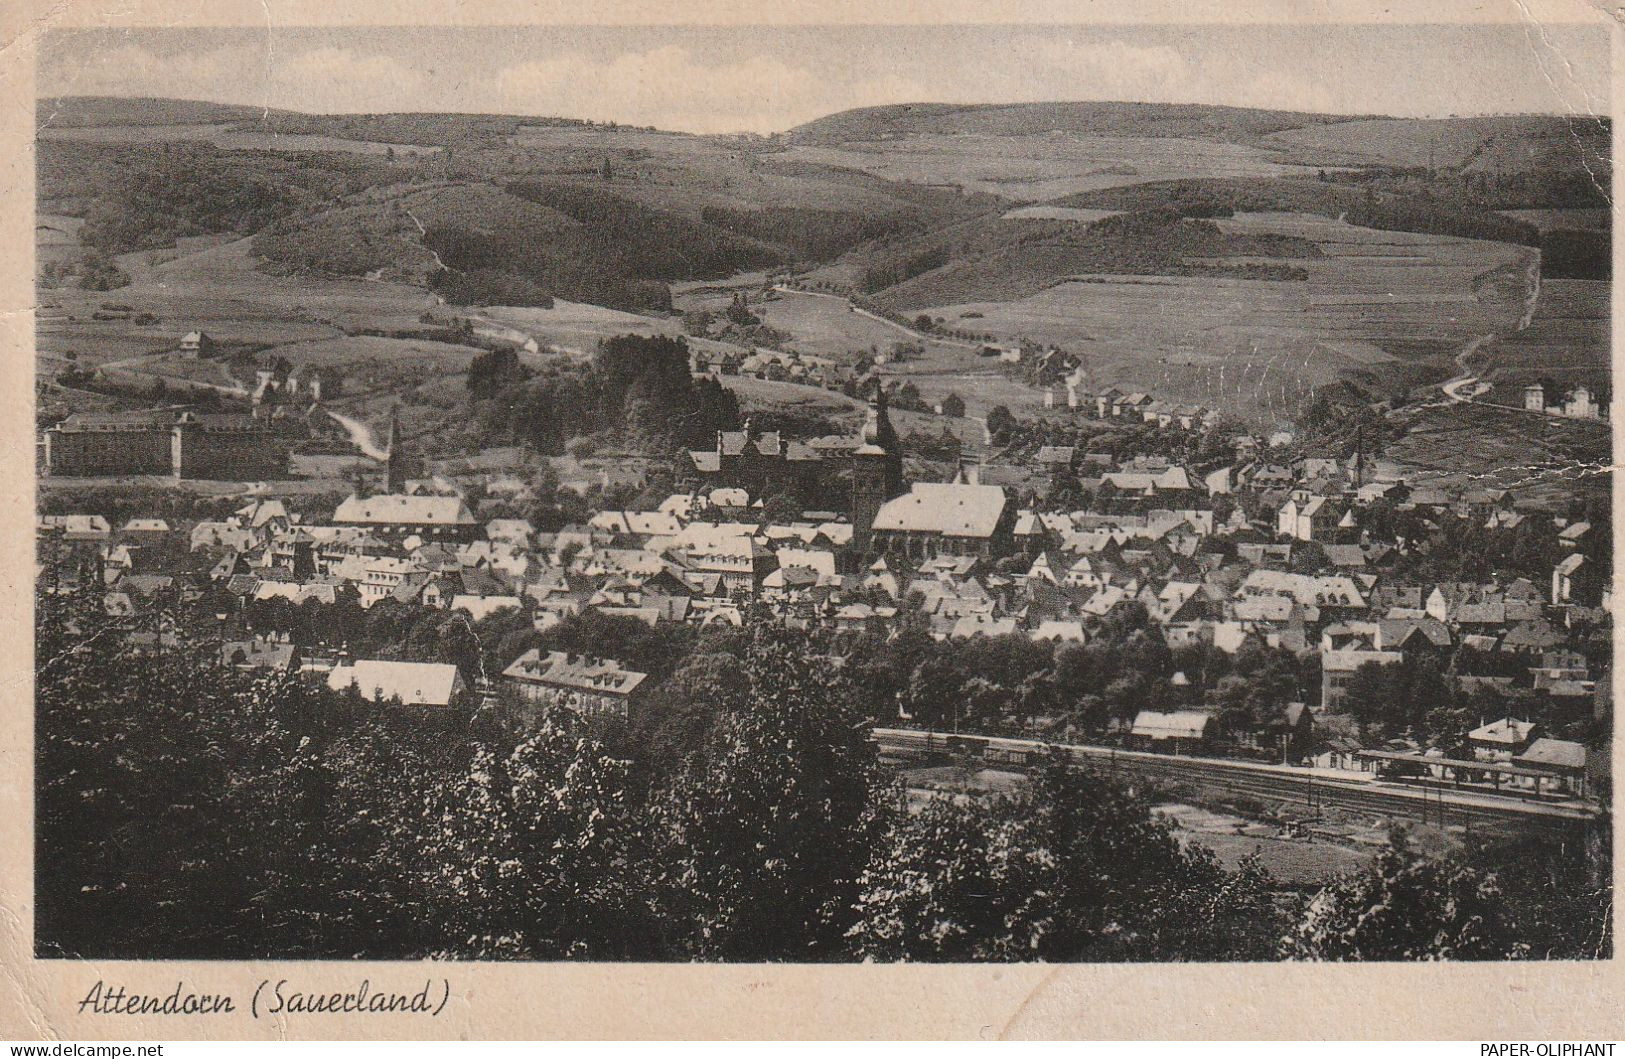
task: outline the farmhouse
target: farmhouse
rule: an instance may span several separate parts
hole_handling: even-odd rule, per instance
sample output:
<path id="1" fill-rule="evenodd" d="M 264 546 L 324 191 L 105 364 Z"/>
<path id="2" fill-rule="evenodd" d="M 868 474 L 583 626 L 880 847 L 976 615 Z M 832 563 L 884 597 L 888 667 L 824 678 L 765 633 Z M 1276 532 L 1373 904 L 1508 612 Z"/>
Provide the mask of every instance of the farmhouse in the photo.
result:
<path id="1" fill-rule="evenodd" d="M 200 356 L 206 356 L 214 351 L 216 344 L 214 339 L 206 333 L 201 331 L 192 331 L 182 336 L 177 347 L 180 352 Z"/>

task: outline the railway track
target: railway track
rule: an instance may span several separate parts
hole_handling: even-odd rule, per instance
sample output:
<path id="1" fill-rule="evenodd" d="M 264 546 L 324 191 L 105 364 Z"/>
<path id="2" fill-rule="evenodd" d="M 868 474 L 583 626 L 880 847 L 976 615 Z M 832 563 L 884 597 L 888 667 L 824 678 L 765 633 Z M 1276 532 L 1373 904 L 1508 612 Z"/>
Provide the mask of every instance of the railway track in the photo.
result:
<path id="1" fill-rule="evenodd" d="M 1190 783 L 1219 792 L 1314 809 L 1331 808 L 1470 829 L 1507 829 L 1569 835 L 1597 818 L 1597 813 L 1578 807 L 1526 801 L 1519 798 L 1367 779 L 1329 777 L 1309 769 L 1226 760 L 1172 756 L 1077 745 L 1057 746 L 1078 763 L 1157 781 Z M 990 764 L 1026 765 L 1051 748 L 1040 741 L 977 736 L 954 736 L 900 729 L 876 729 L 873 736 L 882 752 L 904 757 L 946 753 L 971 754 Z"/>

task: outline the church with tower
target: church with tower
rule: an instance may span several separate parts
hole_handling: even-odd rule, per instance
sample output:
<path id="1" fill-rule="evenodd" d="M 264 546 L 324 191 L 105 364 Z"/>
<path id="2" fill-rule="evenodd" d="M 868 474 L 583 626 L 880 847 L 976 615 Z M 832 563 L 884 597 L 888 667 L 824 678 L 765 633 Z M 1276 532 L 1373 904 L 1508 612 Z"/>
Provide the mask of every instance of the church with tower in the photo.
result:
<path id="1" fill-rule="evenodd" d="M 905 481 L 902 445 L 889 416 L 885 391 L 878 388 L 857 437 L 815 439 L 805 442 L 785 439 L 776 432 L 756 432 L 747 419 L 740 431 L 718 431 L 714 448 L 689 451 L 686 481 L 691 488 L 743 487 L 757 500 L 785 493 L 812 507 L 849 511 L 853 531 L 852 548 L 854 555 L 893 554 L 919 560 L 941 555 L 1001 556 L 1012 550 L 1016 507 L 1001 487 L 980 484 L 975 473 L 962 470 L 952 482 L 910 483 Z"/>
<path id="2" fill-rule="evenodd" d="M 905 492 L 901 445 L 887 413 L 887 403 L 883 389 L 878 388 L 857 443 L 850 457 L 851 489 L 851 513 L 854 546 L 862 553 L 870 550 L 873 523 L 883 505 Z"/>

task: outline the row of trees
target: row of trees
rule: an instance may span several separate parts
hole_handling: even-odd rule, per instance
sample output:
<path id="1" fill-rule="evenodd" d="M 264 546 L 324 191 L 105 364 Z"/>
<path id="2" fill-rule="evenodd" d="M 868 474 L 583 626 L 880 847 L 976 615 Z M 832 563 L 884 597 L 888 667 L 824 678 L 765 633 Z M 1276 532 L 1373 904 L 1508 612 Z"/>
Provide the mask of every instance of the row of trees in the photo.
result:
<path id="1" fill-rule="evenodd" d="M 1318 657 L 1250 646 L 1233 655 L 1201 643 L 1170 649 L 1139 603 L 1121 604 L 1096 625 L 1089 643 L 1046 644 L 1022 635 L 982 636 L 957 641 L 937 641 L 920 615 L 906 612 L 894 628 L 883 625 L 844 637 L 839 646 L 855 692 L 874 717 L 891 718 L 901 712 L 920 727 L 1014 734 L 1039 731 L 1058 736 L 1094 736 L 1116 722 L 1130 721 L 1141 709 L 1213 708 L 1231 730 L 1246 730 L 1278 719 L 1288 702 L 1318 700 Z"/>
<path id="2" fill-rule="evenodd" d="M 1343 218 L 1349 223 L 1371 228 L 1494 240 L 1525 245 L 1539 245 L 1539 231 L 1532 225 L 1503 215 L 1444 186 L 1423 189 L 1367 183 L 1359 188 L 1326 181 L 1287 177 L 1242 177 L 1238 178 L 1202 178 L 1156 182 L 1082 192 L 1055 201 L 1054 205 L 1133 211 L 1170 211 L 1188 217 L 1207 218 L 1245 212 L 1294 211 Z"/>
<path id="3" fill-rule="evenodd" d="M 1427 738 L 1431 743 L 1453 753 L 1465 751 L 1467 733 L 1483 724 L 1511 715 L 1538 723 L 1545 734 L 1606 747 L 1606 724 L 1596 718 L 1591 698 L 1557 699 L 1544 690 L 1532 690 L 1526 685 L 1503 690 L 1485 683 L 1464 684 L 1454 679 L 1437 656 L 1413 653 L 1397 663 L 1366 663 L 1354 671 L 1346 687 L 1341 711 L 1353 717 L 1364 733 L 1373 738 L 1406 734 Z M 1454 667 L 1458 672 L 1473 664 L 1457 659 Z M 1465 647 L 1460 654 L 1472 654 Z"/>
<path id="4" fill-rule="evenodd" d="M 60 598 L 41 599 L 38 661 L 37 952 L 91 958 L 419 957 L 758 960 L 1080 960 L 1493 958 L 1606 954 L 1606 886 L 1568 873 L 1558 917 L 1539 878 L 1527 880 L 1515 906 L 1492 874 L 1468 861 L 1430 862 L 1398 846 L 1364 873 L 1334 883 L 1305 905 L 1281 892 L 1255 862 L 1227 871 L 1151 813 L 1149 802 L 1107 778 L 1051 762 L 1015 795 L 956 799 L 901 791 L 878 764 L 853 687 L 824 653 L 775 629 L 757 629 L 708 683 L 711 728 L 701 747 L 650 783 L 567 712 L 550 713 L 532 730 L 431 731 L 385 719 L 318 723 L 324 692 L 292 680 L 254 679 L 184 655 L 136 660 Z"/>

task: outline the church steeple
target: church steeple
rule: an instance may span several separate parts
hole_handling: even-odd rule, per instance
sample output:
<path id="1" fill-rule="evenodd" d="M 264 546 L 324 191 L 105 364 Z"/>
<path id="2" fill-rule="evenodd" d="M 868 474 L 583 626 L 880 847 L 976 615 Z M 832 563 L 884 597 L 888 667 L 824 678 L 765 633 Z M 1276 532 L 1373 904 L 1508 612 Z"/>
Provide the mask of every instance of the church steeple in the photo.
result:
<path id="1" fill-rule="evenodd" d="M 386 489 L 389 494 L 398 495 L 405 492 L 406 482 L 406 465 L 405 454 L 401 441 L 398 408 L 392 409 L 386 469 L 387 484 Z"/>
<path id="2" fill-rule="evenodd" d="M 854 529 L 854 543 L 861 549 L 867 548 L 875 516 L 883 503 L 904 493 L 901 446 L 887 414 L 887 399 L 883 388 L 877 380 L 876 393 L 859 437 L 859 444 L 852 454 L 852 522 Z"/>

